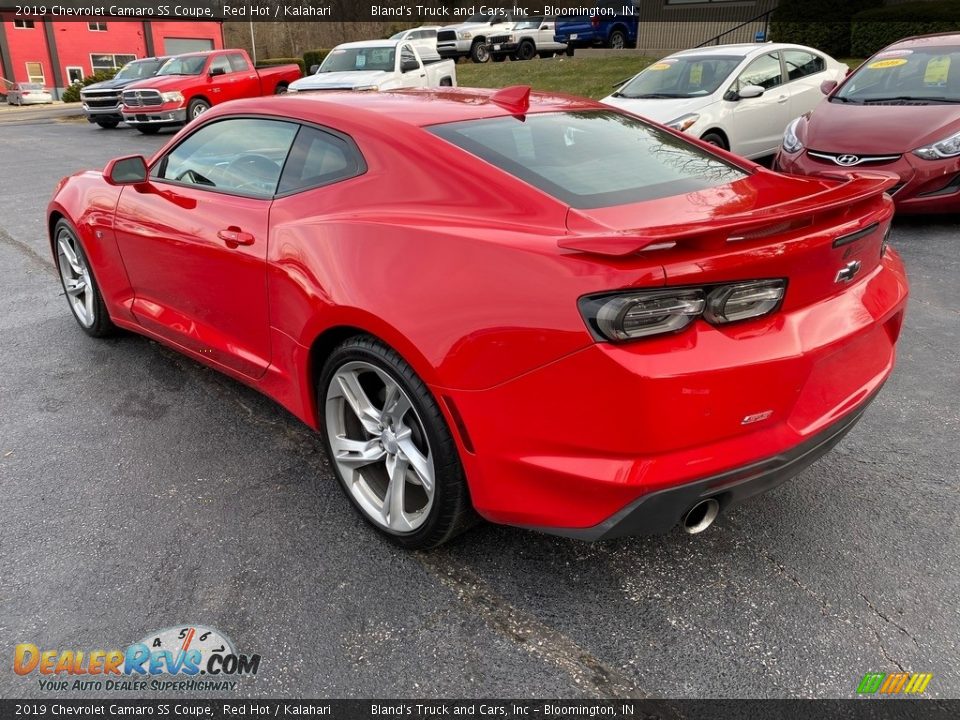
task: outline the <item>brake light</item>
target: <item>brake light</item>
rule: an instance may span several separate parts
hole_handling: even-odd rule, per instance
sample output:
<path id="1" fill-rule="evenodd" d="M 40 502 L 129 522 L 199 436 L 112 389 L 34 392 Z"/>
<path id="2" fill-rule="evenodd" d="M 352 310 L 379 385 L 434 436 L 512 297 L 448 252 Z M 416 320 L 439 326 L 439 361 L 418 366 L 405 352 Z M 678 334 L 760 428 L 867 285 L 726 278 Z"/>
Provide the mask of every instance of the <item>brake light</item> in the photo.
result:
<path id="1" fill-rule="evenodd" d="M 600 26 L 600 19 L 599 17 L 595 15 L 595 16 L 591 17 L 591 23 L 592 27 L 597 28 Z"/>

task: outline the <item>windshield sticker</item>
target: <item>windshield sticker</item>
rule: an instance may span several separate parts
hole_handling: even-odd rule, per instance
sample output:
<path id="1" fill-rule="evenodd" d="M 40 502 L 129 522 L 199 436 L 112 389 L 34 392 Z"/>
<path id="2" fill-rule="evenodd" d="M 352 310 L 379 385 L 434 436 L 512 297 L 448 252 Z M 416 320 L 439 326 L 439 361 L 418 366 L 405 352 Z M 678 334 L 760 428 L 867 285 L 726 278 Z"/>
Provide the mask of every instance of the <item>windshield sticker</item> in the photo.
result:
<path id="1" fill-rule="evenodd" d="M 355 65 L 356 69 L 363 69 L 366 64 L 366 56 L 362 54 L 357 54 L 356 61 Z"/>
<path id="2" fill-rule="evenodd" d="M 946 86 L 951 61 L 950 56 L 939 56 L 930 60 L 927 65 L 924 74 L 924 84 L 928 86 Z"/>
<path id="3" fill-rule="evenodd" d="M 907 64 L 907 60 L 903 58 L 892 58 L 888 59 L 875 61 L 869 64 L 867 69 L 886 69 L 901 66 Z"/>
<path id="4" fill-rule="evenodd" d="M 669 69 L 675 61 L 662 61 L 657 63 L 650 66 L 649 69 L 655 71 L 661 71 Z"/>

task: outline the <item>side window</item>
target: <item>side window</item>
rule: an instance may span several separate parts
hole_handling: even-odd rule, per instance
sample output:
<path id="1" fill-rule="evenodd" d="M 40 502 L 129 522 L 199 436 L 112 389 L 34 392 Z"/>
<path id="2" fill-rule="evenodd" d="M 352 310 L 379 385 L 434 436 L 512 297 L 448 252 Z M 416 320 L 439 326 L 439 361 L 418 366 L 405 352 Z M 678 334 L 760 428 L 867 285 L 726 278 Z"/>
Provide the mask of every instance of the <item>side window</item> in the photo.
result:
<path id="1" fill-rule="evenodd" d="M 211 71 L 215 69 L 222 69 L 224 73 L 230 73 L 232 70 L 228 57 L 224 55 L 221 55 L 214 58 L 209 68 Z"/>
<path id="2" fill-rule="evenodd" d="M 769 53 L 755 60 L 743 71 L 738 79 L 736 87 L 737 90 L 748 85 L 756 85 L 768 89 L 778 86 L 782 84 L 782 75 L 778 53 Z"/>
<path id="3" fill-rule="evenodd" d="M 298 125 L 290 122 L 261 119 L 236 118 L 218 121 L 203 126 L 189 136 L 155 165 L 151 173 L 153 178 L 214 190 L 265 198 L 272 197 L 276 192 L 282 169 L 297 133 Z"/>
<path id="4" fill-rule="evenodd" d="M 278 193 L 286 193 L 325 185 L 360 175 L 366 171 L 366 165 L 359 151 L 352 142 L 340 136 L 311 127 L 303 126 L 291 151 L 280 180 Z"/>
<path id="5" fill-rule="evenodd" d="M 229 53 L 227 57 L 230 67 L 235 72 L 241 72 L 249 70 L 249 66 L 243 55 L 239 53 Z"/>
<path id="6" fill-rule="evenodd" d="M 794 80 L 824 71 L 826 68 L 825 60 L 821 57 L 804 51 L 792 50 L 787 50 L 782 53 L 786 67 L 788 80 Z"/>

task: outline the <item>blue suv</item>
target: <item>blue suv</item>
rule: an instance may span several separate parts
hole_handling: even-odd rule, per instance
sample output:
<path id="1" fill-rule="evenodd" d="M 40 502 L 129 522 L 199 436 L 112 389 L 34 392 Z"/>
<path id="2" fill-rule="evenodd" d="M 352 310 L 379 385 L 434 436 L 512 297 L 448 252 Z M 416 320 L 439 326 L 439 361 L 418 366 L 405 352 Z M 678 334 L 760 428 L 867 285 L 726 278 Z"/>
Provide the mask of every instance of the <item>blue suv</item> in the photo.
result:
<path id="1" fill-rule="evenodd" d="M 592 9 L 577 15 L 561 15 L 556 18 L 554 41 L 567 44 L 569 48 L 596 47 L 604 47 L 616 49 L 629 48 L 636 48 L 639 22 L 638 11 L 629 0 L 601 0 Z"/>

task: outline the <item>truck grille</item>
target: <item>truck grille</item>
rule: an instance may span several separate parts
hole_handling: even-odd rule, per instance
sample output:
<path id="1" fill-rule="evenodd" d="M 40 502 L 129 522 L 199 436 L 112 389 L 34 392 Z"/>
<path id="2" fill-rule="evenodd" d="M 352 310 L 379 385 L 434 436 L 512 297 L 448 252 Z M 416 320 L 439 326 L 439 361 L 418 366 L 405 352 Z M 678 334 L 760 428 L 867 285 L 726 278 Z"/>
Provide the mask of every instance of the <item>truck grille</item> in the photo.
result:
<path id="1" fill-rule="evenodd" d="M 97 109 L 102 108 L 114 108 L 120 103 L 120 90 L 96 90 L 94 91 L 85 91 L 81 92 L 81 99 L 88 107 Z"/>
<path id="2" fill-rule="evenodd" d="M 457 37 L 456 31 L 446 30 L 442 30 L 437 33 L 437 42 L 452 41 L 456 41 Z"/>
<path id="3" fill-rule="evenodd" d="M 163 101 L 159 91 L 153 90 L 129 90 L 123 92 L 123 104 L 128 107 L 136 107 L 155 106 L 162 105 Z"/>
<path id="4" fill-rule="evenodd" d="M 501 44 L 508 43 L 510 39 L 510 35 L 495 35 L 497 36 L 492 36 L 488 39 L 488 43 L 493 44 Z"/>

